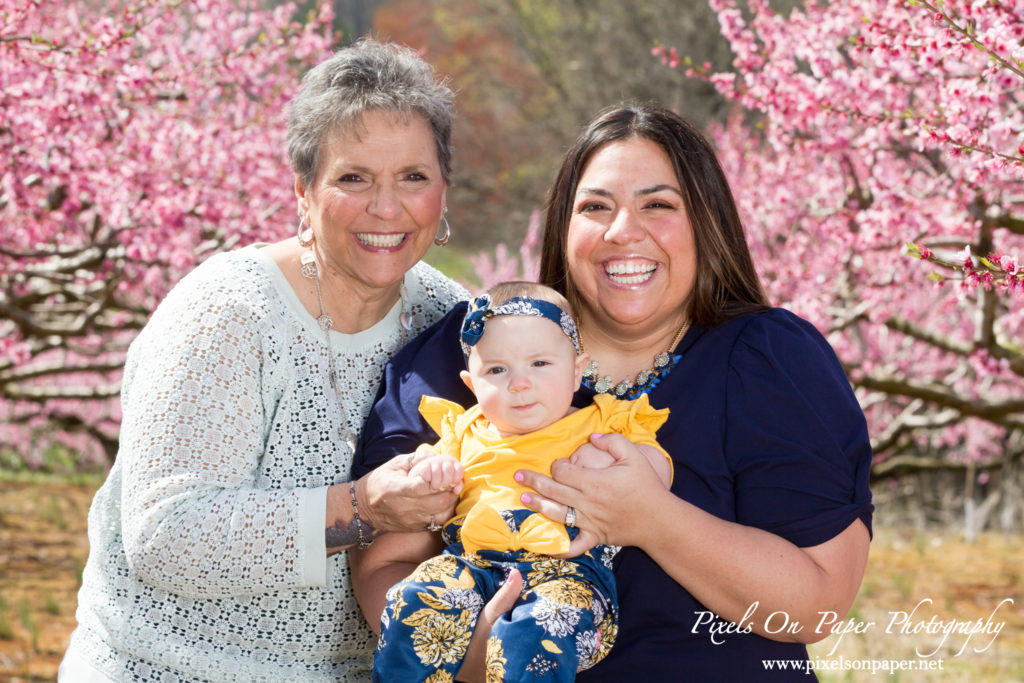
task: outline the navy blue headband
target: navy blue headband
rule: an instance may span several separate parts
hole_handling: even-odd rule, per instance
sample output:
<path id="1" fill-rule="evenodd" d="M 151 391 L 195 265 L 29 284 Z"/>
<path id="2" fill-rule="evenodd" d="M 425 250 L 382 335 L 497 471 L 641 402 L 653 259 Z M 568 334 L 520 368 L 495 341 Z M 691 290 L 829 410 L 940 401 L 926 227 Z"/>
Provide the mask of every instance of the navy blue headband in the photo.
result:
<path id="1" fill-rule="evenodd" d="M 460 336 L 464 352 L 468 358 L 470 348 L 478 343 L 484 332 L 487 319 L 494 316 L 511 315 L 526 315 L 543 317 L 557 324 L 573 344 L 578 355 L 581 350 L 578 329 L 573 318 L 555 304 L 543 300 L 526 297 L 517 297 L 507 300 L 497 307 L 490 308 L 491 298 L 485 293 L 471 302 L 463 323 Z"/>

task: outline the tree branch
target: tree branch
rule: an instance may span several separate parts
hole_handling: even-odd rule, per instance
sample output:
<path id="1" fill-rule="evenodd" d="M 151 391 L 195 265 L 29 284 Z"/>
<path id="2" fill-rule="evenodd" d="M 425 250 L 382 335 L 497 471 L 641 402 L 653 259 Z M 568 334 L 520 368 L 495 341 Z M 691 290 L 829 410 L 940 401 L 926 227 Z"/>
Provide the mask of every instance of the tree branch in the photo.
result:
<path id="1" fill-rule="evenodd" d="M 990 59 L 1009 71 L 1024 79 L 1024 70 L 995 52 L 975 37 L 974 33 L 966 25 L 962 26 L 956 23 L 941 5 L 937 6 L 926 0 L 919 0 L 921 5 L 931 11 L 934 15 L 939 17 L 956 32 L 968 40 L 978 49 L 988 54 Z"/>
<path id="2" fill-rule="evenodd" d="M 998 219 L 996 223 L 997 227 L 1007 230 L 1012 233 L 1022 235 L 1024 235 L 1024 218 L 1007 215 Z"/>
<path id="3" fill-rule="evenodd" d="M 97 362 L 90 365 L 65 365 L 61 363 L 56 363 L 17 368 L 7 373 L 0 373 L 0 387 L 10 383 L 51 376 L 84 373 L 97 373 L 114 372 L 122 370 L 124 366 L 124 360 L 115 361 Z"/>
<path id="4" fill-rule="evenodd" d="M 948 409 L 935 413 L 919 413 L 926 403 L 920 399 L 913 399 L 897 417 L 890 422 L 882 433 L 871 439 L 872 451 L 877 454 L 888 451 L 895 447 L 903 435 L 916 429 L 938 429 L 954 423 L 961 419 L 960 413 L 954 409 Z"/>
<path id="5" fill-rule="evenodd" d="M 43 402 L 58 399 L 93 400 L 103 400 L 116 397 L 120 394 L 121 386 L 119 382 L 118 384 L 92 387 L 45 387 L 14 385 L 7 385 L 4 390 L 4 397 L 13 400 L 20 400 L 38 402 Z"/>
<path id="6" fill-rule="evenodd" d="M 935 348 L 963 357 L 969 356 L 977 347 L 971 345 L 958 343 L 950 339 L 933 334 L 901 318 L 893 317 L 884 322 L 888 328 L 923 342 Z M 1024 355 L 1019 350 L 1000 342 L 993 334 L 989 344 L 983 349 L 995 358 L 1010 361 L 1009 369 L 1017 375 L 1024 377 Z"/>
<path id="7" fill-rule="evenodd" d="M 99 443 L 105 454 L 108 463 L 112 463 L 116 458 L 119 442 L 119 438 L 116 432 L 116 424 L 111 420 L 111 425 L 114 429 L 116 435 L 112 436 L 100 429 L 98 425 L 84 421 L 81 417 L 69 413 L 53 412 L 44 417 L 50 425 L 57 431 L 68 433 L 85 433 Z M 10 418 L 11 423 L 27 424 L 34 416 L 23 415 Z"/>
<path id="8" fill-rule="evenodd" d="M 892 377 L 880 377 L 868 375 L 862 375 L 850 378 L 854 386 L 889 394 L 917 398 L 959 411 L 963 415 L 985 419 L 1004 426 L 1024 425 L 1008 418 L 1016 413 L 1024 413 L 1024 398 L 1004 401 L 970 401 L 955 395 L 947 386 L 934 384 L 926 385 Z"/>
<path id="9" fill-rule="evenodd" d="M 970 463 L 953 461 L 948 459 L 932 456 L 908 455 L 897 455 L 878 462 L 873 463 L 871 470 L 871 479 L 872 483 L 885 479 L 894 478 L 923 471 L 966 471 L 970 465 L 977 470 L 988 470 L 999 469 L 1012 463 L 1021 458 L 1024 451 L 1019 451 L 1007 453 L 1001 458 L 982 463 L 974 462 Z"/>
<path id="10" fill-rule="evenodd" d="M 893 330 L 923 342 L 933 347 L 961 356 L 968 356 L 972 350 L 972 346 L 965 344 L 959 344 L 947 338 L 942 338 L 919 327 L 902 318 L 892 317 L 885 321 L 885 326 Z"/>

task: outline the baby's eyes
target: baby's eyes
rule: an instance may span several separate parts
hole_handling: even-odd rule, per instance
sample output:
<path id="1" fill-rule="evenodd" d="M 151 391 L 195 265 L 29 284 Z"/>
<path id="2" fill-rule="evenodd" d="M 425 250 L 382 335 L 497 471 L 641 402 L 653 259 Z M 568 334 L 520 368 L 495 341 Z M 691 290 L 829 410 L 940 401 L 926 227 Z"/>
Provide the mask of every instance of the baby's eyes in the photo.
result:
<path id="1" fill-rule="evenodd" d="M 506 372 L 507 368 L 504 366 L 494 366 L 487 368 L 484 372 L 485 375 L 498 375 Z M 547 360 L 535 360 L 530 362 L 531 367 L 543 367 L 551 365 L 551 362 Z"/>

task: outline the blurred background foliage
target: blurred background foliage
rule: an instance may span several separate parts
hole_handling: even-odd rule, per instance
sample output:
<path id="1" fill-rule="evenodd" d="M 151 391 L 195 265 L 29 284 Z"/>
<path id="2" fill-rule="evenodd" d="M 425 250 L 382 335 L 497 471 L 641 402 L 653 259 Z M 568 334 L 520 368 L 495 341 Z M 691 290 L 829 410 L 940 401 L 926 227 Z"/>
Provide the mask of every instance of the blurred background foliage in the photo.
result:
<path id="1" fill-rule="evenodd" d="M 608 0 L 394 0 L 390 2 L 348 2 L 335 3 L 341 28 L 352 27 L 342 38 L 347 42 L 368 31 L 422 51 L 441 73 L 448 75 L 456 91 L 459 116 L 455 131 L 456 161 L 450 216 L 459 248 L 476 250 L 504 242 L 517 245 L 524 236 L 532 210 L 543 205 L 559 159 L 582 125 L 601 109 L 627 99 L 657 100 L 700 124 L 725 118 L 725 103 L 709 84 L 685 76 L 682 69 L 667 69 L 650 49 L 671 42 L 696 64 L 710 63 L 714 68 L 727 69 L 732 56 L 707 2 L 681 3 L 671 0 L 630 3 Z M 795 4 L 788 0 L 780 8 Z"/>
<path id="2" fill-rule="evenodd" d="M 542 207 L 558 161 L 580 126 L 602 108 L 626 99 L 657 100 L 702 125 L 725 122 L 727 105 L 708 83 L 685 77 L 683 69 L 668 69 L 650 50 L 660 46 L 677 46 L 682 61 L 709 63 L 713 71 L 729 69 L 731 53 L 708 2 L 588 0 L 332 0 L 340 47 L 366 34 L 401 42 L 421 51 L 458 92 L 454 186 L 450 196 L 453 243 L 444 250 L 432 248 L 426 259 L 467 284 L 477 284 L 480 254 L 500 244 L 522 244 L 537 209 Z M 0 442 L 0 679 L 52 680 L 74 621 L 74 600 L 88 546 L 84 528 L 88 503 L 110 460 L 83 460 L 81 453 L 60 444 L 42 445 L 27 458 Z M 961 526 L 965 505 L 978 496 L 985 516 L 994 509 L 988 474 L 968 463 L 944 464 L 941 469 L 887 479 L 874 485 L 877 528 L 869 570 L 853 613 L 858 619 L 885 618 L 886 610 L 911 607 L 919 597 L 932 597 L 943 614 L 983 619 L 1000 598 L 1022 594 L 1020 537 L 986 532 L 970 545 L 950 536 Z M 1024 681 L 1024 612 L 1017 608 L 1008 616 L 1011 628 L 992 651 L 960 659 L 946 675 L 926 680 Z M 863 638 L 847 640 L 843 655 L 865 657 L 910 656 L 915 643 Z M 1019 462 L 1010 462 L 1003 478 L 1013 482 L 1021 477 Z M 795 0 L 771 0 L 779 14 L 798 4 Z M 317 2 L 301 2 L 296 16 L 306 16 Z M 101 434 L 110 459 L 117 441 Z M 830 638 L 815 651 L 824 655 L 834 644 Z M 81 429 L 81 424 L 50 425 L 54 428 Z"/>
<path id="3" fill-rule="evenodd" d="M 729 71 L 734 61 L 718 20 L 707 2 L 572 0 L 333 0 L 333 34 L 339 47 L 366 35 L 406 44 L 422 52 L 458 93 L 453 186 L 449 194 L 453 241 L 446 249 L 431 248 L 426 260 L 472 288 L 510 277 L 531 277 L 518 268 L 535 260 L 539 214 L 559 160 L 581 125 L 601 109 L 624 100 L 656 100 L 704 127 L 736 120 L 737 113 L 707 81 L 686 76 L 687 68 L 667 68 L 659 50 L 678 50 L 679 66 L 696 65 L 701 72 Z M 1020 517 L 1020 456 L 993 464 L 948 458 L 951 447 L 943 441 L 938 452 L 916 450 L 875 468 L 875 491 L 880 510 L 919 525 L 955 523 L 965 507 L 981 529 L 998 514 L 1007 528 Z M 104 374 L 104 393 L 88 395 L 103 413 L 63 411 L 44 394 L 22 403 L 10 424 L 28 423 L 31 445 L 15 444 L 0 433 L 0 471 L 19 469 L 58 474 L 85 468 L 101 470 L 112 462 L 117 450 L 119 357 L 104 367 L 88 366 Z M 74 389 L 66 367 L 6 368 L 0 362 L 0 391 L 9 390 L 28 376 L 35 391 L 53 394 Z M 765 157 L 758 145 L 772 121 L 761 118 L 763 126 L 731 127 L 744 137 L 731 140 L 733 159 L 751 161 Z M 134 319 L 117 330 L 123 349 L 153 308 L 145 299 L 134 309 Z M 317 0 L 303 0 L 293 14 L 299 23 L 316 14 Z M 793 0 L 772 0 L 771 7 L 781 17 L 802 3 Z M 794 230 L 784 215 L 777 238 L 780 246 Z M 835 301 L 814 288 L 809 295 L 820 307 Z M 51 442 L 53 434 L 79 435 L 79 441 Z M 261 9 L 285 4 L 280 0 L 255 0 Z M 112 353 L 111 334 L 95 353 Z M 216 243 L 216 249 L 232 247 L 240 235 Z M 288 73 L 282 87 L 291 92 L 296 76 Z M 859 289 L 848 297 L 858 306 L 864 303 Z M 774 279 L 775 283 L 795 279 L 788 270 Z M 794 258 L 779 258 L 774 263 L 790 266 Z M 269 222 L 274 230 L 288 229 L 276 220 Z M 761 188 L 760 176 L 744 186 Z M 231 187 L 231 183 L 211 181 L 208 186 Z M 922 412 L 935 407 L 919 399 Z M 995 467 L 1005 468 L 999 477 L 990 476 Z M 51 299 L 37 307 L 54 310 Z M 884 437 L 883 429 L 873 429 L 874 438 Z M 759 219 L 774 212 L 750 212 Z M 846 322 L 864 317 L 856 310 Z M 819 245 L 832 236 L 807 242 Z M 141 286 L 146 295 L 162 296 Z M 211 218 L 210 231 L 220 226 Z M 801 197 L 799 207 L 812 204 Z"/>

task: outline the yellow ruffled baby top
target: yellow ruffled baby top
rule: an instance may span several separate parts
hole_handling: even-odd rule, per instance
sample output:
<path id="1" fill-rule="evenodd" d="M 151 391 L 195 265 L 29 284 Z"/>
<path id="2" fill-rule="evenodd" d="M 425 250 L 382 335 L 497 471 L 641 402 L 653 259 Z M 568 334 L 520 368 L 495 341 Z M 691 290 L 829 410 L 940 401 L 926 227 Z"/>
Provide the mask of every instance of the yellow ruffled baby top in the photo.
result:
<path id="1" fill-rule="evenodd" d="M 657 444 L 654 434 L 667 420 L 669 409 L 652 409 L 645 394 L 629 402 L 604 394 L 597 394 L 592 405 L 573 412 L 542 429 L 523 435 L 501 436 L 494 430 L 477 405 L 468 409 L 445 399 L 427 396 L 421 399 L 420 412 L 441 438 L 434 449 L 461 460 L 464 470 L 464 488 L 452 522 L 462 521 L 461 540 L 467 552 L 489 549 L 507 551 L 524 550 L 545 554 L 560 554 L 568 551 L 570 540 L 565 527 L 534 513 L 517 525 L 507 523 L 507 511 L 524 509 L 519 497 L 531 489 L 513 480 L 516 470 L 532 470 L 550 475 L 551 465 L 555 460 L 568 457 L 594 433 L 620 433 L 637 444 L 647 444 L 660 449 L 672 467 L 671 457 Z"/>

